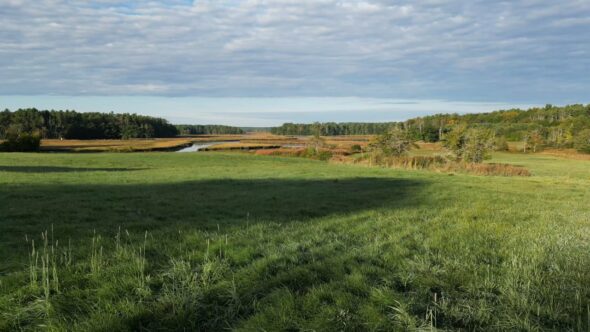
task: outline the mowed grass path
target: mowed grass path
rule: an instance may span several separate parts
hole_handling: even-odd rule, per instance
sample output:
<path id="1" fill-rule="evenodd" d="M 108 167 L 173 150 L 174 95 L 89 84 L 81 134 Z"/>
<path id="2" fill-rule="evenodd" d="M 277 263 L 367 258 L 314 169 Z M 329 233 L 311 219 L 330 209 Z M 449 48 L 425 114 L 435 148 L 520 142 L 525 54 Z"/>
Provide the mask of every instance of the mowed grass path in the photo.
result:
<path id="1" fill-rule="evenodd" d="M 448 330 L 587 330 L 590 310 L 590 163 L 549 157 L 499 154 L 495 161 L 526 165 L 535 175 L 528 178 L 481 177 L 337 165 L 295 158 L 281 158 L 225 153 L 150 153 L 142 154 L 0 154 L 0 330 L 46 330 L 113 331 L 127 330 L 360 331 L 389 331 L 438 328 Z M 45 243 L 40 234 L 47 230 Z"/>

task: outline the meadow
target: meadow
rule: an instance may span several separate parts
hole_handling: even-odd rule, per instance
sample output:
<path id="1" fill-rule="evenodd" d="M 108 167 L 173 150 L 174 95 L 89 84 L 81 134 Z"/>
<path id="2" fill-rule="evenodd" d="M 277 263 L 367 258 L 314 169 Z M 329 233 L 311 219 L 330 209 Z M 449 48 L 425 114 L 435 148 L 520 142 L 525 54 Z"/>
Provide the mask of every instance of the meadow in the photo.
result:
<path id="1" fill-rule="evenodd" d="M 587 331 L 590 327 L 590 163 L 586 160 L 566 159 L 555 155 L 496 153 L 491 161 L 528 167 L 531 177 L 478 176 L 337 164 L 299 158 L 262 156 L 246 153 L 212 152 L 186 153 L 153 152 L 149 153 L 66 154 L 62 153 L 0 154 L 0 330 L 101 331 L 226 331 L 398 331 L 402 330 Z"/>

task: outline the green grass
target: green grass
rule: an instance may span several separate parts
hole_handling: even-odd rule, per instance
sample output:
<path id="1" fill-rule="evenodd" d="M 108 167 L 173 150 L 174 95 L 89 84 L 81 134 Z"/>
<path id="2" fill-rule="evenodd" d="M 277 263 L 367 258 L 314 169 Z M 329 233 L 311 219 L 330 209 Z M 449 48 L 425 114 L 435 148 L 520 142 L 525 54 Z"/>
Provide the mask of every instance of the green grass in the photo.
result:
<path id="1" fill-rule="evenodd" d="M 533 155 L 497 154 L 493 161 L 524 165 L 532 171 L 533 177 L 487 177 L 328 164 L 311 160 L 224 153 L 142 153 L 134 154 L 0 154 L 0 330 L 149 331 L 173 330 L 306 331 L 387 331 L 428 329 L 457 330 L 523 330 L 588 331 L 590 307 L 590 166 L 588 162 Z"/>
<path id="2" fill-rule="evenodd" d="M 570 159 L 567 159 L 553 156 L 540 154 L 529 154 L 525 155 L 518 153 L 502 153 L 496 153 L 492 162 L 508 163 L 523 166 L 531 170 L 537 176 L 549 181 L 564 181 L 575 182 L 582 179 L 580 183 L 584 184 L 590 182 L 590 161 Z"/>

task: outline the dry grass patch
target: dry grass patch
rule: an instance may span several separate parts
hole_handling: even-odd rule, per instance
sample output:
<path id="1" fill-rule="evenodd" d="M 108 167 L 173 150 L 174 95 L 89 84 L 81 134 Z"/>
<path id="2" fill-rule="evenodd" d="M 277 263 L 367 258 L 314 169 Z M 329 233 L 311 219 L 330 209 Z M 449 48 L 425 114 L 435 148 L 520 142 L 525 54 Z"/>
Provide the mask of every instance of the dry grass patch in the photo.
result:
<path id="1" fill-rule="evenodd" d="M 326 138 L 333 141 L 347 141 L 358 142 L 368 142 L 376 136 L 374 135 L 346 135 L 344 136 L 327 136 Z"/>
<path id="2" fill-rule="evenodd" d="M 186 136 L 182 136 L 185 138 L 189 139 L 193 142 L 213 142 L 213 141 L 217 142 L 222 141 L 220 142 L 231 141 L 237 141 L 242 139 L 246 136 L 242 135 L 190 135 Z"/>
<path id="3" fill-rule="evenodd" d="M 581 153 L 574 149 L 547 149 L 543 151 L 540 154 L 548 155 L 565 158 L 579 160 L 590 160 L 590 154 L 587 154 Z"/>
<path id="4" fill-rule="evenodd" d="M 419 149 L 429 151 L 434 151 L 441 152 L 439 151 L 444 151 L 447 149 L 439 142 L 429 142 L 419 141 L 415 144 L 418 145 Z"/>
<path id="5" fill-rule="evenodd" d="M 368 146 L 368 142 L 348 141 L 339 141 L 329 140 L 330 139 L 326 140 L 326 144 L 333 146 L 336 149 L 345 149 L 349 150 L 354 146 L 356 145 L 362 148 L 366 148 Z"/>
<path id="6" fill-rule="evenodd" d="M 455 172 L 460 173 L 466 173 L 475 175 L 498 176 L 532 176 L 527 168 L 510 164 L 490 163 L 475 163 L 461 162 L 450 160 L 442 156 L 409 156 L 397 157 L 365 156 L 357 159 L 347 158 L 336 158 L 332 160 L 335 162 L 350 162 L 372 166 L 379 166 L 393 168 L 398 168 L 416 170 L 429 170 L 433 171 L 451 173 Z"/>
<path id="7" fill-rule="evenodd" d="M 146 151 L 162 151 L 178 149 L 190 145 L 193 139 L 181 138 L 164 138 L 162 139 L 141 139 L 119 140 L 68 140 L 46 139 L 41 141 L 41 151 L 85 152 L 123 152 Z"/>
<path id="8" fill-rule="evenodd" d="M 299 140 L 301 139 L 284 137 L 282 138 L 249 138 L 240 140 L 240 142 L 245 143 L 264 144 L 285 145 L 304 145 L 306 141 Z"/>
<path id="9" fill-rule="evenodd" d="M 304 152 L 306 148 L 278 148 L 276 149 L 260 149 L 255 151 L 254 153 L 255 155 L 268 156 L 282 156 L 297 157 L 301 156 Z"/>
<path id="10" fill-rule="evenodd" d="M 256 155 L 277 156 L 303 157 L 309 157 L 309 148 L 303 147 L 290 148 L 280 147 L 281 148 L 268 149 L 270 148 L 260 149 L 254 152 Z M 316 152 L 321 153 L 329 153 L 332 158 L 339 156 L 347 156 L 351 155 L 350 149 L 336 148 L 321 148 Z"/>
<path id="11" fill-rule="evenodd" d="M 210 146 L 202 149 L 204 151 L 213 151 L 236 150 L 246 150 L 267 149 L 271 149 L 280 148 L 280 145 L 267 144 L 255 143 L 251 143 L 233 142 L 231 143 L 223 143 Z"/>
<path id="12" fill-rule="evenodd" d="M 461 169 L 466 171 L 471 174 L 480 175 L 503 176 L 523 176 L 527 177 L 531 175 L 530 171 L 525 167 L 507 164 L 491 163 L 476 164 L 474 163 L 463 163 L 460 167 Z"/>

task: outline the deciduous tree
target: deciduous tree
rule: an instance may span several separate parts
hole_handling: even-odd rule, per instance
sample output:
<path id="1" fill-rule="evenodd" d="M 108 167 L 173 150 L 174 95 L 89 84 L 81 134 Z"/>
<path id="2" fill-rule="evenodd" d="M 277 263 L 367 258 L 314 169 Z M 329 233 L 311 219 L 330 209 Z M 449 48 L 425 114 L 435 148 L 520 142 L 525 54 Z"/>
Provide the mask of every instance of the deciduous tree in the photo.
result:
<path id="1" fill-rule="evenodd" d="M 577 151 L 585 153 L 590 153 L 590 129 L 587 129 L 582 131 L 576 135 L 574 142 L 574 147 L 575 147 Z"/>
<path id="2" fill-rule="evenodd" d="M 384 134 L 376 137 L 370 144 L 370 149 L 386 156 L 398 157 L 405 154 L 414 147 L 417 147 L 408 132 L 398 127 L 395 127 Z"/>
<path id="3" fill-rule="evenodd" d="M 494 132 L 488 129 L 478 129 L 472 128 L 468 129 L 465 125 L 458 125 L 448 134 L 444 142 L 445 147 L 452 151 L 458 160 L 477 163 L 480 163 L 489 156 L 489 152 L 494 149 L 494 141 L 495 137 Z"/>

